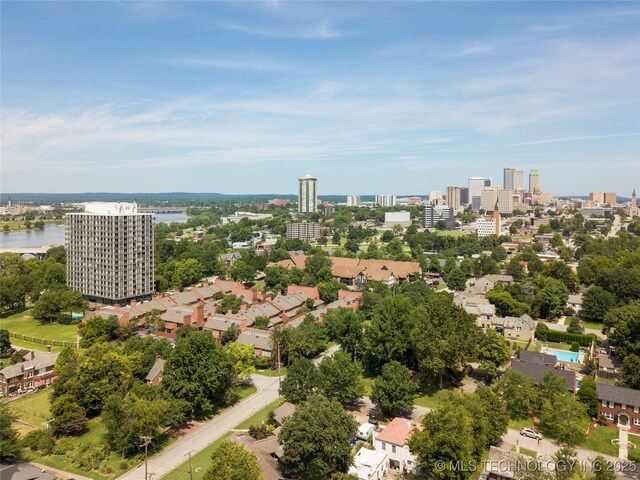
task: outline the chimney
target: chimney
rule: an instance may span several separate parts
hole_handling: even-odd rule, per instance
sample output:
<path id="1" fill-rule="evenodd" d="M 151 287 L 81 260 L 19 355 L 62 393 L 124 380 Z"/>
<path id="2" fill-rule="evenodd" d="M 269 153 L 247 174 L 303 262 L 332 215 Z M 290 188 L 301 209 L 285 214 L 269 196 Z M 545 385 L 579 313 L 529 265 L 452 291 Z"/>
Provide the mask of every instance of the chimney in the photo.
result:
<path id="1" fill-rule="evenodd" d="M 196 324 L 202 324 L 204 321 L 204 305 L 200 303 L 199 302 L 196 306 L 195 313 L 195 320 Z"/>
<path id="2" fill-rule="evenodd" d="M 251 290 L 251 292 L 252 304 L 256 304 L 259 302 L 258 297 L 258 291 L 254 289 L 255 290 Z"/>
<path id="3" fill-rule="evenodd" d="M 247 322 L 246 318 L 242 318 L 239 328 L 241 332 L 247 328 Z"/>
<path id="4" fill-rule="evenodd" d="M 242 303 L 240 307 L 241 312 L 242 311 L 246 311 L 247 309 L 247 305 L 244 303 Z"/>
<path id="5" fill-rule="evenodd" d="M 134 299 L 133 298 L 130 302 L 130 306 L 132 307 L 136 307 L 137 303 L 138 302 Z"/>
<path id="6" fill-rule="evenodd" d="M 203 283 L 203 287 L 207 287 L 209 286 L 209 282 L 208 281 L 204 281 Z"/>
<path id="7" fill-rule="evenodd" d="M 155 359 L 156 361 L 161 359 L 161 356 L 159 355 L 155 355 Z"/>
<path id="8" fill-rule="evenodd" d="M 191 316 L 189 315 L 185 315 L 183 318 L 184 325 L 191 325 Z"/>
<path id="9" fill-rule="evenodd" d="M 233 314 L 232 309 L 228 309 L 226 313 L 226 315 L 231 315 Z"/>
<path id="10" fill-rule="evenodd" d="M 35 358 L 35 354 L 33 350 L 30 353 L 30 360 L 34 360 Z"/>

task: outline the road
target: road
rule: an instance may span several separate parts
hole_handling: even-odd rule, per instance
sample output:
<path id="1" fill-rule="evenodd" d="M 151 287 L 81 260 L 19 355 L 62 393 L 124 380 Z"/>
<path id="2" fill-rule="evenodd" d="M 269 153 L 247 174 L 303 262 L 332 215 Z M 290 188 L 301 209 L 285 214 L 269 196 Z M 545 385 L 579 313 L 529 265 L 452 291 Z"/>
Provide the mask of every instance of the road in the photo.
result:
<path id="1" fill-rule="evenodd" d="M 566 331 L 568 325 L 562 323 L 538 322 L 541 323 L 545 323 L 550 329 L 555 330 Z M 602 330 L 593 329 L 589 328 L 585 328 L 585 334 L 593 334 L 602 339 L 606 339 L 606 335 L 602 334 Z"/>
<path id="2" fill-rule="evenodd" d="M 611 229 L 607 236 L 609 238 L 616 237 L 621 227 L 621 219 L 619 215 L 614 215 L 614 220 L 613 220 Z"/>
<path id="3" fill-rule="evenodd" d="M 329 357 L 331 356 L 337 351 L 341 348 L 339 344 L 334 344 L 336 345 L 333 345 L 321 354 L 314 358 L 312 361 L 317 367 L 325 357 Z"/>
<path id="4" fill-rule="evenodd" d="M 187 434 L 160 452 L 148 459 L 148 472 L 150 478 L 157 479 L 174 469 L 186 460 L 189 452 L 196 454 L 242 422 L 274 401 L 279 397 L 277 377 L 267 377 L 253 374 L 252 379 L 257 388 L 257 392 L 244 399 L 234 406 L 224 411 L 192 432 Z M 144 462 L 142 464 L 119 477 L 120 480 L 145 480 L 144 470 Z"/>

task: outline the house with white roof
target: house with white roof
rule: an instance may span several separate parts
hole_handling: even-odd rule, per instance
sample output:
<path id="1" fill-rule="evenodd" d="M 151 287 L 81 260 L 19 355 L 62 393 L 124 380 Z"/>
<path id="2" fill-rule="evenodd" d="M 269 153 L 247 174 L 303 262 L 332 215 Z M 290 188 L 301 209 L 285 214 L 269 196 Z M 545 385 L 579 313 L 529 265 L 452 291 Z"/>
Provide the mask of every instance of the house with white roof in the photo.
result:
<path id="1" fill-rule="evenodd" d="M 388 456 L 390 467 L 396 469 L 404 474 L 413 473 L 415 474 L 417 462 L 415 457 L 410 451 L 408 443 L 414 429 L 418 428 L 418 424 L 414 421 L 405 418 L 395 417 L 380 433 L 374 433 L 374 437 L 373 444 L 376 451 L 384 453 Z"/>
<path id="2" fill-rule="evenodd" d="M 367 449 L 367 448 L 362 447 L 354 457 L 352 465 L 349 469 L 348 473 L 355 476 L 360 480 L 378 480 L 383 478 L 388 473 L 389 467 L 389 460 L 387 454 L 381 451 Z"/>

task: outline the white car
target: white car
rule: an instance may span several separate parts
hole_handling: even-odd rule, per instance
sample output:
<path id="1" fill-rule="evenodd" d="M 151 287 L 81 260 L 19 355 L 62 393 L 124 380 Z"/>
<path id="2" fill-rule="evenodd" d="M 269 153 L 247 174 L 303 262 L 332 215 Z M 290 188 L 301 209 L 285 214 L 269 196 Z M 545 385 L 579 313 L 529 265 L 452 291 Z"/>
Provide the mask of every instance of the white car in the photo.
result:
<path id="1" fill-rule="evenodd" d="M 539 433 L 530 428 L 524 428 L 520 431 L 520 435 L 538 440 L 542 440 L 543 436 Z"/>
<path id="2" fill-rule="evenodd" d="M 359 426 L 356 436 L 359 439 L 364 440 L 366 441 L 372 433 L 376 430 L 376 426 L 370 423 L 365 423 Z"/>

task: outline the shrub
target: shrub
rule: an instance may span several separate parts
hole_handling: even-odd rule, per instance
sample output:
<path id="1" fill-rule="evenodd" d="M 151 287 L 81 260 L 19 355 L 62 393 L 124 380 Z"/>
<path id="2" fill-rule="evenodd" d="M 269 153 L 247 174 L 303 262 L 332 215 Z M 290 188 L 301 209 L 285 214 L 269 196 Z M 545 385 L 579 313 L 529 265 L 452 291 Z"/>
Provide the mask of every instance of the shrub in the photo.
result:
<path id="1" fill-rule="evenodd" d="M 535 334 L 536 338 L 542 341 L 547 341 L 547 337 L 549 332 L 549 329 L 547 325 L 543 323 L 538 323 L 536 327 Z"/>
<path id="2" fill-rule="evenodd" d="M 578 352 L 580 348 L 580 346 L 578 342 L 574 341 L 571 345 L 570 350 L 574 352 Z"/>
<path id="3" fill-rule="evenodd" d="M 264 356 L 259 356 L 255 358 L 254 363 L 255 367 L 258 369 L 265 369 L 269 368 L 270 364 L 270 361 L 268 357 Z"/>
<path id="4" fill-rule="evenodd" d="M 273 433 L 274 427 L 267 423 L 259 424 L 251 425 L 249 429 L 249 435 L 257 440 L 259 440 L 270 437 Z"/>
<path id="5" fill-rule="evenodd" d="M 577 342 L 580 346 L 589 347 L 595 336 L 583 334 L 574 334 L 562 331 L 547 329 L 544 331 L 539 328 L 542 324 L 539 323 L 536 329 L 536 338 L 539 340 L 544 341 L 564 343 L 570 343 Z"/>

